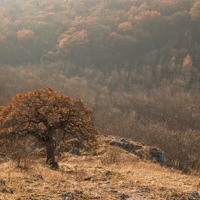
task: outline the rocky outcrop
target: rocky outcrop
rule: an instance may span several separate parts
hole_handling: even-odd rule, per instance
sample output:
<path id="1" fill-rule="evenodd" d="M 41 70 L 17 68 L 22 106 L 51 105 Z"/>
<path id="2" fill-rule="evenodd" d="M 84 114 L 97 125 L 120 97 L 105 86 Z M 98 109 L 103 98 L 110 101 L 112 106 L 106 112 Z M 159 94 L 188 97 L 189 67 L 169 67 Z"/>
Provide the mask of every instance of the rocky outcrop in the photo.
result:
<path id="1" fill-rule="evenodd" d="M 132 141 L 128 139 L 121 138 L 117 140 L 117 139 L 111 141 L 109 145 L 119 147 L 127 151 L 136 155 L 142 159 L 147 159 L 152 160 L 159 163 L 163 163 L 164 159 L 164 152 L 159 149 L 160 148 L 154 147 L 146 146 L 140 143 L 137 143 Z"/>

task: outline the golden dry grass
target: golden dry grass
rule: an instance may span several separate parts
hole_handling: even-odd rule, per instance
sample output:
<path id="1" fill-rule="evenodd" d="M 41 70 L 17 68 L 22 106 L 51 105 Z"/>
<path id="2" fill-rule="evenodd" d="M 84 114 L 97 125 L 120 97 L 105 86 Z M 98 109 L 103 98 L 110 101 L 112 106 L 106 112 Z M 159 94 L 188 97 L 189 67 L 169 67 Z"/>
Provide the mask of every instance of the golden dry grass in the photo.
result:
<path id="1" fill-rule="evenodd" d="M 132 199 L 138 200 L 143 199 L 156 199 L 160 200 L 169 199 L 174 199 L 181 197 L 187 198 L 187 192 L 196 191 L 200 192 L 200 181 L 199 177 L 190 176 L 182 174 L 178 171 L 173 170 L 166 168 L 154 163 L 141 161 L 133 155 L 117 148 L 109 147 L 108 149 L 104 149 L 103 153 L 96 156 L 90 155 L 75 156 L 65 152 L 59 162 L 61 168 L 57 171 L 52 170 L 43 164 L 44 160 L 41 158 L 36 161 L 25 170 L 21 168 L 17 168 L 15 162 L 11 161 L 0 164 L 0 199 L 5 200 L 64 200 L 68 197 L 72 197 L 77 200 L 81 199 L 86 200 L 99 199 L 106 200 L 123 199 L 127 194 Z"/>

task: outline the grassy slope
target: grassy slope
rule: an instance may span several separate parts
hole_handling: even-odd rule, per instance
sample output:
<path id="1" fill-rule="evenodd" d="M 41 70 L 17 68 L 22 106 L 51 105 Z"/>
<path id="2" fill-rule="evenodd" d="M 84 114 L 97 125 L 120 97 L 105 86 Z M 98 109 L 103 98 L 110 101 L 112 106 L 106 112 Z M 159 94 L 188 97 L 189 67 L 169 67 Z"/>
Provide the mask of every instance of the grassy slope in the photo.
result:
<path id="1" fill-rule="evenodd" d="M 186 200 L 189 192 L 194 191 L 200 192 L 200 181 L 198 177 L 184 175 L 177 171 L 171 170 L 154 163 L 141 161 L 139 158 L 116 147 L 111 147 L 102 143 L 100 147 L 100 153 L 96 156 L 89 154 L 78 156 L 72 155 L 68 153 L 64 153 L 61 157 L 56 159 L 59 161 L 60 169 L 57 171 L 50 170 L 47 166 L 44 165 L 44 159 L 42 158 L 26 164 L 28 169 L 17 168 L 14 161 L 5 162 L 0 164 L 0 199 L 5 200 L 51 200 L 90 199 L 115 200 L 122 199 L 132 199 L 136 200 L 145 199 L 180 199 L 184 196 Z"/>

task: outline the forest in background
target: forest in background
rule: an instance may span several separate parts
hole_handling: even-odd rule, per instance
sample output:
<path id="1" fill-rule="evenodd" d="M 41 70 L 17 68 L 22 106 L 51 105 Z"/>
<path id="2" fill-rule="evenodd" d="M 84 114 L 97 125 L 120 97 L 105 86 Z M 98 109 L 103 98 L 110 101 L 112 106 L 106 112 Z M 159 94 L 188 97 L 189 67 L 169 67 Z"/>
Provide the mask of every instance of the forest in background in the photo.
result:
<path id="1" fill-rule="evenodd" d="M 165 153 L 167 165 L 177 167 L 188 172 L 200 172 L 200 45 L 200 0 L 153 0 L 149 1 L 135 0 L 67 0 L 42 0 L 1 0 L 0 7 L 0 105 L 4 105 L 17 93 L 46 87 L 50 87 L 68 96 L 82 98 L 85 104 L 93 109 L 95 115 L 96 125 L 102 134 L 115 134 L 131 138 L 144 143 L 160 147 Z"/>

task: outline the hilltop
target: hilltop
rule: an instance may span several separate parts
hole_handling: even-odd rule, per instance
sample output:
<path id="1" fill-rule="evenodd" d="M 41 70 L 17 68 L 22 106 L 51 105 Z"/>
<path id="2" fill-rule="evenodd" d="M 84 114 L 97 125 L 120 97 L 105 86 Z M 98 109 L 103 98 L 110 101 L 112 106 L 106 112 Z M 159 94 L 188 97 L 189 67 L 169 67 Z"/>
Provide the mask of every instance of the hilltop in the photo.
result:
<path id="1" fill-rule="evenodd" d="M 142 144 L 131 141 L 138 148 L 135 152 L 126 150 L 122 148 L 109 145 L 114 141 L 119 141 L 119 138 L 112 136 L 98 136 L 98 146 L 95 152 L 80 151 L 80 155 L 75 155 L 74 151 L 58 153 L 57 159 L 60 167 L 59 170 L 51 170 L 48 166 L 44 165 L 44 157 L 42 156 L 32 160 L 28 156 L 20 159 L 18 168 L 16 165 L 16 161 L 8 159 L 1 154 L 0 173 L 0 200 L 73 200 L 77 200 L 81 199 L 86 200 L 98 199 L 111 200 L 133 200 L 151 199 L 162 200 L 166 199 L 183 200 L 189 199 L 194 200 L 200 199 L 200 182 L 199 177 L 184 174 L 179 171 L 163 166 L 154 159 L 148 156 L 148 149 L 152 148 Z M 141 154 L 134 153 L 139 149 Z"/>

